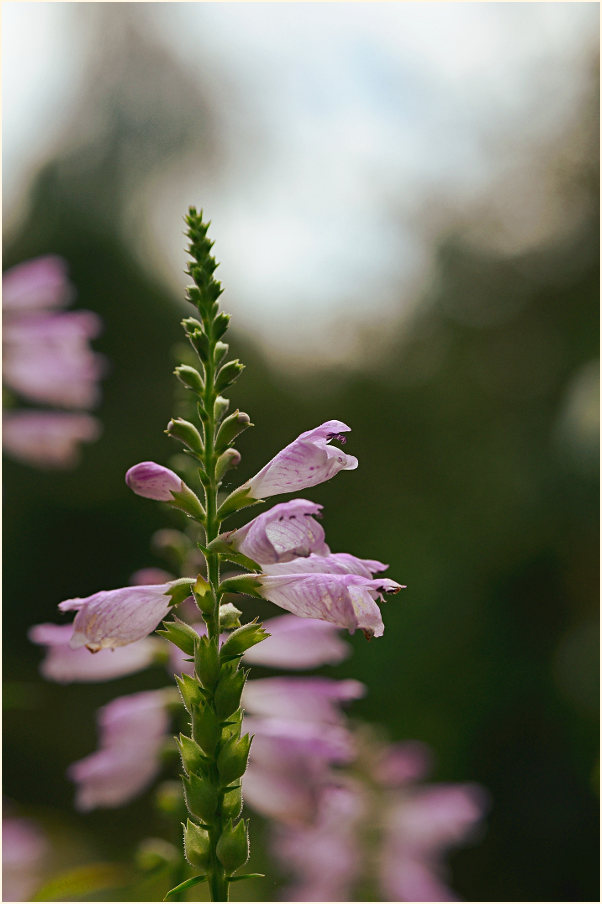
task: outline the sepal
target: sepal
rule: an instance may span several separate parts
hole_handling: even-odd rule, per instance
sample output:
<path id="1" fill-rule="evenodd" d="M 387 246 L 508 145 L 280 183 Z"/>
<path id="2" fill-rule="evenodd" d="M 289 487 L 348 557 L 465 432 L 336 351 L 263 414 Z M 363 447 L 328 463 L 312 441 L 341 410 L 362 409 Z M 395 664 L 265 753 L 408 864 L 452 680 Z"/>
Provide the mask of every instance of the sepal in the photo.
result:
<path id="1" fill-rule="evenodd" d="M 184 848 L 186 858 L 191 865 L 201 869 L 205 869 L 210 865 L 211 859 L 211 843 L 208 831 L 202 828 L 188 818 L 186 825 L 183 824 L 184 834 Z"/>
<path id="2" fill-rule="evenodd" d="M 214 364 L 217 368 L 227 354 L 229 350 L 229 345 L 220 341 L 217 341 L 214 348 Z"/>
<path id="3" fill-rule="evenodd" d="M 220 593 L 241 593 L 259 598 L 263 598 L 259 590 L 261 587 L 261 583 L 259 579 L 253 575 L 240 575 L 235 577 L 225 579 L 220 585 L 219 590 Z M 227 555 L 230 559 L 230 554 Z"/>
<path id="4" fill-rule="evenodd" d="M 194 656 L 195 648 L 199 638 L 198 635 L 191 626 L 176 617 L 173 622 L 163 622 L 163 628 L 155 632 L 174 644 L 188 656 Z"/>
<path id="5" fill-rule="evenodd" d="M 196 742 L 191 738 L 185 735 L 180 734 L 176 741 L 185 771 L 188 775 L 195 773 L 204 772 L 206 765 L 210 762 Z"/>
<path id="6" fill-rule="evenodd" d="M 203 523 L 205 522 L 205 511 L 200 501 L 194 492 L 184 484 L 181 492 L 172 492 L 173 501 L 170 504 L 180 509 L 193 518 Z"/>
<path id="7" fill-rule="evenodd" d="M 194 368 L 188 365 L 180 365 L 173 371 L 180 381 L 186 388 L 190 389 L 199 395 L 203 395 L 205 388 L 204 382 L 200 373 Z"/>
<path id="8" fill-rule="evenodd" d="M 184 789 L 184 793 L 189 811 L 207 823 L 211 823 L 216 812 L 218 801 L 218 795 L 216 789 L 206 780 L 194 774 L 182 778 Z"/>
<path id="9" fill-rule="evenodd" d="M 193 738 L 208 755 L 213 755 L 221 734 L 221 726 L 220 721 L 212 707 L 207 703 L 196 708 L 192 714 L 192 730 Z"/>
<path id="10" fill-rule="evenodd" d="M 270 636 L 264 629 L 262 625 L 255 619 L 232 632 L 224 642 L 221 648 L 221 656 L 226 659 L 241 655 L 248 649 Z"/>
<path id="11" fill-rule="evenodd" d="M 251 735 L 247 734 L 240 738 L 230 738 L 222 747 L 217 758 L 217 762 L 219 774 L 222 785 L 226 786 L 243 775 L 246 769 L 251 741 Z"/>
<path id="12" fill-rule="evenodd" d="M 182 578 L 172 581 L 169 589 L 166 593 L 171 597 L 171 607 L 176 606 L 180 604 L 190 596 L 192 592 L 192 586 L 193 582 L 188 578 Z"/>
<path id="13" fill-rule="evenodd" d="M 205 635 L 199 639 L 195 655 L 195 671 L 198 678 L 204 687 L 210 690 L 214 687 L 217 682 L 219 675 L 220 667 L 218 650 L 216 645 Z"/>
<path id="14" fill-rule="evenodd" d="M 197 605 L 201 612 L 206 613 L 212 613 L 214 604 L 213 593 L 211 585 L 202 575 L 198 575 L 192 587 L 192 591 Z"/>
<path id="15" fill-rule="evenodd" d="M 216 852 L 219 860 L 228 872 L 233 872 L 247 862 L 249 855 L 249 849 L 248 828 L 246 820 L 241 820 L 234 826 L 231 819 L 229 820 L 222 833 L 216 847 Z"/>
<path id="16" fill-rule="evenodd" d="M 214 319 L 212 327 L 212 333 L 215 340 L 219 340 L 228 328 L 230 320 L 230 315 L 224 312 L 220 312 Z"/>
<path id="17" fill-rule="evenodd" d="M 246 675 L 243 671 L 226 664 L 222 668 L 220 678 L 215 691 L 214 698 L 214 704 L 217 715 L 221 719 L 225 719 L 240 708 L 241 695 L 246 679 Z"/>
<path id="18" fill-rule="evenodd" d="M 204 697 L 203 690 L 195 679 L 188 675 L 184 674 L 180 676 L 176 675 L 175 679 L 185 707 L 191 716 L 204 701 Z"/>
<path id="19" fill-rule="evenodd" d="M 222 520 L 229 515 L 246 507 L 253 505 L 263 500 L 252 497 L 248 484 L 244 484 L 232 492 L 224 501 L 219 508 L 217 514 L 218 519 Z"/>
<path id="20" fill-rule="evenodd" d="M 235 819 L 239 817 L 242 810 L 242 789 L 240 785 L 224 793 L 222 807 L 222 814 L 227 819 Z"/>

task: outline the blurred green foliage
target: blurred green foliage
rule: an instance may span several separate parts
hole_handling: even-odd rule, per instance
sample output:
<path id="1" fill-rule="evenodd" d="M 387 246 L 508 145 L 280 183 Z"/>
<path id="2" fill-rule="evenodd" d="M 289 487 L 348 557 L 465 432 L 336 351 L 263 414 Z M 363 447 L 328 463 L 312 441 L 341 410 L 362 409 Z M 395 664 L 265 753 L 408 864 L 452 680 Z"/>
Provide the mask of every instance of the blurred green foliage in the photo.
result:
<path id="1" fill-rule="evenodd" d="M 357 473 L 341 475 L 310 494 L 323 504 L 328 541 L 333 549 L 381 559 L 408 589 L 385 605 L 386 635 L 374 643 L 353 637 L 354 656 L 330 673 L 364 680 L 370 689 L 353 713 L 384 726 L 393 740 L 416 738 L 433 745 L 437 759 L 436 779 L 481 782 L 493 796 L 487 831 L 481 842 L 452 857 L 454 888 L 468 900 L 595 900 L 597 885 L 597 605 L 598 591 L 597 452 L 588 419 L 597 396 L 587 388 L 598 351 L 598 279 L 597 186 L 592 172 L 582 174 L 592 196 L 576 231 L 553 244 L 510 256 L 486 254 L 452 233 L 441 241 L 431 279 L 412 319 L 375 319 L 369 341 L 371 366 L 339 373 L 309 366 L 303 374 L 283 374 L 234 327 L 230 346 L 247 366 L 232 400 L 257 424 L 239 441 L 243 460 L 235 479 L 249 477 L 297 433 L 335 417 L 353 426 L 348 449 L 361 460 Z M 65 255 L 78 293 L 77 306 L 98 311 L 106 329 L 97 346 L 112 363 L 99 413 L 105 432 L 73 473 L 45 473 L 5 462 L 4 617 L 6 697 L 4 763 L 5 793 L 29 815 L 62 820 L 98 860 L 127 861 L 141 832 L 167 837 L 168 823 L 152 809 L 151 794 L 121 810 L 74 815 L 66 766 L 95 749 L 94 710 L 113 696 L 162 684 L 160 669 L 104 685 L 57 687 L 37 680 L 38 651 L 26 640 L 29 625 L 56 619 L 59 600 L 124 585 L 137 567 L 164 564 L 148 550 L 151 532 L 179 518 L 127 492 L 122 475 L 139 459 L 167 463 L 177 449 L 162 431 L 174 410 L 173 346 L 181 341 L 180 318 L 190 312 L 146 272 L 93 199 L 100 197 L 106 214 L 107 174 L 119 166 L 120 131 L 132 126 L 117 116 L 99 165 L 89 147 L 47 165 L 37 180 L 28 219 L 5 252 L 5 266 L 48 251 Z M 246 600 L 249 614 L 276 614 L 273 606 Z M 111 196 L 118 210 L 128 183 L 120 178 Z M 272 882 L 243 892 L 278 896 Z M 250 868 L 267 871 L 261 846 Z"/>

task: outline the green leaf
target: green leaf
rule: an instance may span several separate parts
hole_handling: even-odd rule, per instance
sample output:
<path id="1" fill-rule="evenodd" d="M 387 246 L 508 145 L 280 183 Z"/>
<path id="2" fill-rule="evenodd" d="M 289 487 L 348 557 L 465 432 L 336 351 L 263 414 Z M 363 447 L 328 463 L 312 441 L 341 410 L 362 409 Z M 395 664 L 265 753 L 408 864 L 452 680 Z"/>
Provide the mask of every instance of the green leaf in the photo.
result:
<path id="1" fill-rule="evenodd" d="M 265 874 L 257 873 L 248 873 L 243 875 L 228 877 L 228 882 L 235 882 L 244 880 L 249 879 L 261 878 L 265 878 Z"/>
<path id="2" fill-rule="evenodd" d="M 186 880 L 168 891 L 163 900 L 167 901 L 176 894 L 191 888 L 200 883 L 207 880 L 207 875 L 199 875 Z"/>

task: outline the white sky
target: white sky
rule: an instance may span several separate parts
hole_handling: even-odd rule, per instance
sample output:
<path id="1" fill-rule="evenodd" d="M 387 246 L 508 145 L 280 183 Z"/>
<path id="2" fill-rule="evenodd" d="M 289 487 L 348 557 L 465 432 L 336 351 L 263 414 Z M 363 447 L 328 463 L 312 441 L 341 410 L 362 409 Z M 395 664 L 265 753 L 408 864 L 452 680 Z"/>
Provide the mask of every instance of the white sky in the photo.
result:
<path id="1" fill-rule="evenodd" d="M 407 286 L 408 299 L 425 270 L 431 249 L 417 224 L 427 211 L 438 218 L 438 203 L 452 213 L 470 205 L 508 167 L 508 159 L 558 127 L 579 91 L 579 65 L 597 45 L 599 5 L 586 3 L 388 3 L 137 3 L 158 36 L 191 71 L 233 84 L 245 106 L 223 113 L 230 119 L 227 181 L 207 185 L 194 161 L 175 161 L 145 200 L 162 275 L 182 273 L 181 215 L 190 202 L 202 205 L 211 217 L 221 277 L 228 289 L 228 307 L 240 322 L 286 349 L 306 338 L 317 352 L 332 355 L 334 329 L 342 357 L 349 351 L 340 330 L 345 317 L 363 309 L 399 307 L 399 284 Z M 59 141 L 74 98 L 86 55 L 71 24 L 73 7 L 87 4 L 7 2 L 3 4 L 3 122 L 5 215 L 22 200 L 37 165 Z M 264 137 L 261 149 L 248 148 L 246 125 L 252 121 Z"/>

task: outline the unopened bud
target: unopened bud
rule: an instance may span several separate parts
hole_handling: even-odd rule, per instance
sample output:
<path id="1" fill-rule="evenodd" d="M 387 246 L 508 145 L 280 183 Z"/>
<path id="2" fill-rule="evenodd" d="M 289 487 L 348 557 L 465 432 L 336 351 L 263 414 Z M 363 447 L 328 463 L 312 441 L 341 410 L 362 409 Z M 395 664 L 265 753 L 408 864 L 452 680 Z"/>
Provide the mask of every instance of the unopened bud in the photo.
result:
<path id="1" fill-rule="evenodd" d="M 213 708 L 210 705 L 206 704 L 197 707 L 192 714 L 192 731 L 194 739 L 207 754 L 213 755 L 221 734 L 221 727 L 220 722 Z"/>
<path id="2" fill-rule="evenodd" d="M 206 635 L 200 638 L 195 655 L 195 671 L 198 678 L 206 689 L 211 690 L 215 685 L 219 676 L 220 667 L 218 650 L 216 646 Z"/>
<path id="3" fill-rule="evenodd" d="M 219 859 L 222 864 L 228 872 L 233 872 L 244 864 L 248 860 L 249 852 L 249 845 L 247 824 L 244 820 L 240 820 L 234 827 L 231 820 L 226 825 L 218 842 L 216 848 L 216 852 Z"/>
<path id="4" fill-rule="evenodd" d="M 223 630 L 232 630 L 241 627 L 240 622 L 240 617 L 242 612 L 231 603 L 227 603 L 220 605 L 220 625 Z"/>
<path id="5" fill-rule="evenodd" d="M 216 811 L 218 800 L 218 795 L 214 786 L 204 778 L 202 778 L 195 774 L 193 774 L 183 779 L 184 793 L 189 811 L 205 822 L 211 823 Z"/>
<path id="6" fill-rule="evenodd" d="M 217 396 L 214 405 L 214 418 L 216 423 L 219 423 L 224 416 L 228 410 L 230 404 L 229 400 L 221 396 Z"/>
<path id="7" fill-rule="evenodd" d="M 239 377 L 245 367 L 237 358 L 225 364 L 218 372 L 215 381 L 215 387 L 217 392 L 220 393 L 232 384 Z"/>
<path id="8" fill-rule="evenodd" d="M 192 423 L 181 418 L 170 419 L 165 432 L 170 436 L 178 439 L 196 454 L 202 456 L 204 449 L 203 442 L 199 432 Z"/>
<path id="9" fill-rule="evenodd" d="M 225 818 L 236 819 L 240 814 L 242 810 L 242 790 L 240 786 L 238 787 L 226 792 L 223 797 L 222 813 Z"/>
<path id="10" fill-rule="evenodd" d="M 190 676 L 185 674 L 180 676 L 174 676 L 183 701 L 188 713 L 192 715 L 203 701 L 204 698 L 202 690 L 197 682 Z"/>
<path id="11" fill-rule="evenodd" d="M 181 757 L 184 768 L 187 774 L 202 772 L 207 759 L 198 744 L 191 738 L 185 735 L 180 734 L 176 741 Z"/>
<path id="12" fill-rule="evenodd" d="M 228 447 L 237 436 L 250 426 L 252 426 L 249 416 L 244 412 L 237 410 L 227 417 L 222 423 L 217 434 L 215 446 L 217 453 L 221 452 Z"/>
<path id="13" fill-rule="evenodd" d="M 207 830 L 190 821 L 189 819 L 184 827 L 184 846 L 186 858 L 191 865 L 197 868 L 204 869 L 209 865 L 211 858 L 211 843 Z"/>
<path id="14" fill-rule="evenodd" d="M 246 624 L 232 632 L 221 647 L 221 654 L 223 658 L 228 659 L 242 654 L 248 649 L 270 636 L 258 622 L 256 620 Z"/>
<path id="15" fill-rule="evenodd" d="M 217 760 L 219 774 L 222 785 L 226 786 L 243 775 L 246 769 L 251 741 L 251 737 L 247 734 L 240 738 L 231 738 L 220 749 Z"/>
<path id="16" fill-rule="evenodd" d="M 213 593 L 211 585 L 200 575 L 198 575 L 192 587 L 195 600 L 201 612 L 206 613 L 212 612 L 214 603 L 213 598 Z"/>
<path id="17" fill-rule="evenodd" d="M 215 343 L 214 358 L 214 365 L 217 367 L 225 357 L 229 350 L 229 345 L 223 342 L 219 341 Z"/>
<path id="18" fill-rule="evenodd" d="M 216 340 L 221 338 L 228 328 L 231 316 L 224 312 L 220 312 L 214 319 L 212 329 L 213 335 Z"/>
<path id="19" fill-rule="evenodd" d="M 215 709 L 217 716 L 221 719 L 225 719 L 237 710 L 240 706 L 241 696 L 246 677 L 243 671 L 224 665 L 222 668 L 220 678 L 215 691 L 214 700 Z"/>
<path id="20" fill-rule="evenodd" d="M 227 473 L 227 471 L 238 466 L 241 460 L 241 456 L 237 449 L 229 448 L 219 456 L 216 465 L 215 473 L 217 482 Z"/>
<path id="21" fill-rule="evenodd" d="M 191 626 L 177 618 L 172 622 L 164 623 L 162 629 L 157 631 L 157 634 L 161 635 L 181 649 L 187 656 L 193 656 L 198 638 L 198 634 Z"/>
<path id="22" fill-rule="evenodd" d="M 181 365 L 176 368 L 174 372 L 183 385 L 192 390 L 200 395 L 204 393 L 205 386 L 201 374 L 194 368 L 188 365 Z"/>

